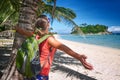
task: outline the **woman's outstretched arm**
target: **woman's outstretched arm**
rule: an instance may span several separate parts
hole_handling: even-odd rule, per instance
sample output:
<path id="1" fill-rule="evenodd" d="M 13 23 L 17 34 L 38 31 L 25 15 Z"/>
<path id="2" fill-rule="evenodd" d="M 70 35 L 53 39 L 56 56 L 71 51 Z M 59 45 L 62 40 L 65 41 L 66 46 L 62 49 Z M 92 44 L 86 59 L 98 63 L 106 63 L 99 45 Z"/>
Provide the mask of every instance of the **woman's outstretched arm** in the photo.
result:
<path id="1" fill-rule="evenodd" d="M 81 62 L 86 69 L 92 70 L 93 68 L 93 66 L 85 60 L 88 58 L 84 55 L 80 54 L 79 54 L 75 52 L 67 46 L 58 41 L 52 37 L 49 37 L 48 40 L 49 44 L 54 47 L 63 51 L 69 55 L 75 58 Z"/>

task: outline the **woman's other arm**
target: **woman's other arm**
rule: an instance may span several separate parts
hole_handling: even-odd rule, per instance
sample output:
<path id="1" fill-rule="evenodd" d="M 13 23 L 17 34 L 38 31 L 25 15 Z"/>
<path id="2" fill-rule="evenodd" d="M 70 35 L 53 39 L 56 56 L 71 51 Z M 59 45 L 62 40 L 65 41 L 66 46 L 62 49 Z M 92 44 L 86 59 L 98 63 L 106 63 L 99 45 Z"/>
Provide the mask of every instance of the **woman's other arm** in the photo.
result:
<path id="1" fill-rule="evenodd" d="M 33 32 L 29 31 L 23 29 L 18 26 L 17 27 L 16 25 L 15 30 L 22 35 L 29 37 L 33 35 Z"/>

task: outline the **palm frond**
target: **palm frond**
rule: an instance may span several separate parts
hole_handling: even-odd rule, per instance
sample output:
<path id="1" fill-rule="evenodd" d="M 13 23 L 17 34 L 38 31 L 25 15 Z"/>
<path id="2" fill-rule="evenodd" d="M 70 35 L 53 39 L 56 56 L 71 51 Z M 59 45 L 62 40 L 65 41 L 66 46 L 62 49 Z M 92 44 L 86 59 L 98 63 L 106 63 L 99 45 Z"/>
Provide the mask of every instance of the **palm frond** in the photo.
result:
<path id="1" fill-rule="evenodd" d="M 13 0 L 15 1 L 11 0 L 3 0 L 0 4 L 1 5 L 0 8 L 1 9 L 0 12 L 0 17 L 2 17 L 1 24 L 8 20 L 9 19 L 13 20 L 13 23 L 16 19 L 15 18 L 19 16 L 15 14 L 18 14 L 19 10 L 20 4 L 19 4 L 21 0 Z M 11 16 L 14 15 L 14 17 Z"/>
<path id="2" fill-rule="evenodd" d="M 10 2 L 13 8 L 17 11 L 19 11 L 19 10 L 22 0 L 10 0 Z"/>
<path id="3" fill-rule="evenodd" d="M 77 15 L 73 12 L 75 11 L 72 11 L 72 10 L 68 8 L 60 7 L 56 6 L 54 14 L 54 19 L 59 20 L 57 21 L 62 22 L 70 26 L 78 26 L 73 20 L 76 16 Z M 38 9 L 41 11 L 38 11 L 46 14 L 49 14 L 49 17 L 50 15 L 52 20 L 53 11 L 52 13 L 53 7 L 52 5 L 43 5 L 45 6 L 41 8 L 43 9 Z"/>
<path id="4" fill-rule="evenodd" d="M 50 4 L 54 4 L 54 0 L 43 0 L 45 3 Z"/>

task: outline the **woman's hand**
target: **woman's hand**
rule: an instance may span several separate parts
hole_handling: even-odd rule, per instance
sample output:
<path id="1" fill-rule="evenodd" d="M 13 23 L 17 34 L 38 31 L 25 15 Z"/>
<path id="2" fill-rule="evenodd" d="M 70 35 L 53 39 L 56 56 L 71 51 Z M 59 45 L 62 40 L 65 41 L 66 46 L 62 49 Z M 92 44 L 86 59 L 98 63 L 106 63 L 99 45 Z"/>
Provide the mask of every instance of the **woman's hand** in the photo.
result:
<path id="1" fill-rule="evenodd" d="M 82 64 L 86 69 L 93 70 L 93 66 L 85 60 L 88 58 L 84 55 L 81 55 L 80 60 Z"/>

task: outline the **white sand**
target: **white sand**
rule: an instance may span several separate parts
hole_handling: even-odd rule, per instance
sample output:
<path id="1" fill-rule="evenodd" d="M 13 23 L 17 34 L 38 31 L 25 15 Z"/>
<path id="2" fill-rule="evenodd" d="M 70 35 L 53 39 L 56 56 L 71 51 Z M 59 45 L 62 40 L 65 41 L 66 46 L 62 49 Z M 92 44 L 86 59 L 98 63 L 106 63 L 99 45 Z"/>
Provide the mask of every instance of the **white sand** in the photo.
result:
<path id="1" fill-rule="evenodd" d="M 84 67 L 80 65 L 68 64 L 64 63 L 66 62 L 61 63 L 57 63 L 67 68 L 66 71 L 67 71 L 68 68 L 68 72 L 63 71 L 62 71 L 59 66 L 56 70 L 50 72 L 50 80 L 94 80 L 94 79 L 98 80 L 120 80 L 120 60 L 119 62 L 120 58 L 120 49 L 109 48 L 107 47 L 93 45 L 81 43 L 74 42 L 66 40 L 61 39 L 57 39 L 60 41 L 71 48 L 72 49 L 77 52 L 81 54 L 83 54 L 87 55 L 88 59 L 86 60 L 89 62 L 94 66 L 94 70 L 90 71 L 83 68 Z M 82 77 L 80 75 L 78 79 L 74 76 L 70 76 L 66 77 L 70 70 L 73 70 L 77 72 L 76 74 L 81 75 L 83 75 L 83 76 L 84 79 L 79 78 Z M 66 56 L 70 57 L 66 54 L 62 54 L 62 57 L 68 57 Z M 72 63 L 76 62 L 79 63 L 75 58 L 75 62 L 74 59 L 73 60 L 74 62 Z M 57 54 L 62 51 L 59 51 L 55 54 Z M 71 73 L 74 74 L 74 72 Z M 52 69 L 54 66 L 53 64 L 53 66 Z M 95 78 L 93 79 L 91 78 Z"/>

